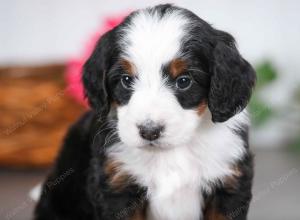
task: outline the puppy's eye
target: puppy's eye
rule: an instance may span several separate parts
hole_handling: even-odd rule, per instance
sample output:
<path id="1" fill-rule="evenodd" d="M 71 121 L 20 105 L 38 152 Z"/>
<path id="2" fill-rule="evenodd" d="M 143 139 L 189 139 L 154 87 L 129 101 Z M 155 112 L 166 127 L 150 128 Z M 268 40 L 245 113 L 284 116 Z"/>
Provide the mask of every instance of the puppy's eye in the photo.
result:
<path id="1" fill-rule="evenodd" d="M 176 87 L 179 89 L 183 90 L 187 89 L 191 86 L 192 82 L 192 80 L 190 76 L 186 75 L 184 76 L 178 77 L 176 80 Z"/>
<path id="2" fill-rule="evenodd" d="M 131 75 L 125 74 L 121 76 L 121 83 L 124 88 L 129 89 L 130 89 L 133 83 L 133 77 L 129 76 Z"/>

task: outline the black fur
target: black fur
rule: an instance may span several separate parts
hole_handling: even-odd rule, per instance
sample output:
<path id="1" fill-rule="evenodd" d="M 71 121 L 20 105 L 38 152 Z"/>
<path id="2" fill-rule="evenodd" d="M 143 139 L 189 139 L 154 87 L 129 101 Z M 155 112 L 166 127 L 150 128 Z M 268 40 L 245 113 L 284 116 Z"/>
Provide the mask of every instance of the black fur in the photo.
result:
<path id="1" fill-rule="evenodd" d="M 85 115 L 70 128 L 55 166 L 43 186 L 43 192 L 35 211 L 35 220 L 75 220 L 79 219 L 102 220 L 129 220 L 137 209 L 141 209 L 147 202 L 146 194 L 148 190 L 132 182 L 120 190 L 114 189 L 109 182 L 109 178 L 105 172 L 106 152 L 113 142 L 106 142 L 106 138 L 111 134 L 112 130 L 108 124 L 112 120 L 116 120 L 116 115 L 107 113 L 114 112 L 111 103 L 115 102 L 120 105 L 126 104 L 130 98 L 131 92 L 123 88 L 120 83 L 121 74 L 125 71 L 121 66 L 119 57 L 122 49 L 118 44 L 121 32 L 131 20 L 133 13 L 120 25 L 107 33 L 101 38 L 89 60 L 85 64 L 84 68 L 83 81 L 86 95 L 93 109 Z M 207 102 L 214 122 L 223 122 L 245 107 L 250 97 L 255 80 L 255 74 L 250 64 L 241 57 L 235 46 L 234 39 L 229 34 L 215 29 L 192 13 L 186 10 L 167 4 L 148 9 L 152 13 L 158 11 L 161 17 L 174 10 L 181 10 L 197 25 L 187 31 L 190 36 L 189 41 L 182 42 L 182 52 L 188 59 L 188 66 L 187 73 L 193 78 L 194 84 L 186 91 L 176 91 L 177 99 L 183 108 L 195 108 L 203 101 Z M 247 153 L 236 165 L 241 174 L 229 188 L 222 184 L 218 185 L 213 193 L 205 194 L 206 202 L 203 212 L 208 214 L 212 211 L 226 219 L 245 220 L 251 198 L 251 189 L 253 174 L 252 156 L 248 146 L 248 131 L 245 126 L 236 131 L 243 139 Z M 174 86 L 176 80 L 168 76 L 170 85 Z M 165 75 L 170 75 L 165 67 L 162 67 Z"/>
<path id="2" fill-rule="evenodd" d="M 204 101 L 207 102 L 212 115 L 212 122 L 224 122 L 237 113 L 244 109 L 248 103 L 256 79 L 255 72 L 249 63 L 243 59 L 236 48 L 234 38 L 228 33 L 214 29 L 207 23 L 188 10 L 182 9 L 168 4 L 148 9 L 153 13 L 158 12 L 162 18 L 165 14 L 175 10 L 181 10 L 187 17 L 193 21 L 194 26 L 187 30 L 188 41 L 182 42 L 181 54 L 183 54 L 183 59 L 187 59 L 188 66 L 186 74 L 191 75 L 195 82 L 189 90 L 185 91 L 175 91 L 177 96 L 178 100 L 184 108 L 194 108 Z M 121 86 L 120 81 L 121 74 L 125 72 L 120 65 L 120 61 L 121 45 L 118 45 L 119 39 L 123 29 L 131 22 L 131 18 L 135 15 L 135 11 L 120 25 L 104 35 L 99 42 L 91 57 L 85 64 L 84 69 L 83 81 L 86 89 L 86 94 L 92 107 L 101 114 L 109 111 L 111 100 L 119 104 L 126 104 L 130 98 L 131 94 L 131 90 L 126 90 Z M 170 84 L 174 85 L 175 81 L 170 79 Z M 165 65 L 162 72 L 167 73 Z"/>
<path id="3" fill-rule="evenodd" d="M 102 36 L 92 54 L 84 66 L 84 72 L 82 80 L 85 88 L 85 93 L 88 99 L 91 106 L 99 113 L 104 115 L 108 113 L 110 109 L 110 101 L 111 103 L 110 91 L 108 91 L 108 82 L 107 78 L 108 76 L 108 72 L 116 61 L 118 57 L 119 51 L 118 45 L 115 43 L 119 41 L 116 33 L 116 29 L 115 29 L 108 32 Z"/>
<path id="4" fill-rule="evenodd" d="M 212 74 L 209 97 L 209 102 L 208 102 L 210 110 L 212 113 L 212 120 L 215 122 L 223 122 L 244 109 L 248 103 L 251 96 L 252 89 L 254 86 L 256 77 L 255 76 L 255 72 L 249 63 L 242 58 L 239 54 L 232 41 L 228 43 L 220 41 L 214 49 L 214 64 L 212 70 Z"/>
<path id="5" fill-rule="evenodd" d="M 232 131 L 240 136 L 244 142 L 244 146 L 247 152 L 244 157 L 239 160 L 235 166 L 238 171 L 240 175 L 233 178 L 231 183 L 220 184 L 216 188 L 214 193 L 210 194 L 204 193 L 205 202 L 206 206 L 204 210 L 204 214 L 212 210 L 217 213 L 224 217 L 224 220 L 247 220 L 247 215 L 252 197 L 252 183 L 254 174 L 253 167 L 253 155 L 249 149 L 248 134 L 248 126 L 242 126 L 238 129 Z M 209 220 L 211 218 L 206 218 Z"/>
<path id="6" fill-rule="evenodd" d="M 87 113 L 75 124 L 71 127 L 65 139 L 65 143 L 56 162 L 56 166 L 50 174 L 44 184 L 41 198 L 36 208 L 35 217 L 36 220 L 74 219 L 94 219 L 94 212 L 92 204 L 86 192 L 89 166 L 92 154 L 90 145 L 90 141 L 92 133 L 92 128 L 95 117 L 92 113 Z M 71 174 L 62 179 L 58 184 L 54 185 L 52 183 L 56 182 L 67 170 L 74 170 Z"/>
<path id="7" fill-rule="evenodd" d="M 75 124 L 70 129 L 66 137 L 64 145 L 56 162 L 56 165 L 44 184 L 41 198 L 36 208 L 34 220 L 83 220 L 88 219 L 95 220 L 108 220 L 127 219 L 132 215 L 134 210 L 131 206 L 136 203 L 142 205 L 145 195 L 145 189 L 134 184 L 132 184 L 120 192 L 116 191 L 108 184 L 107 177 L 104 171 L 104 163 L 106 159 L 104 141 L 111 130 L 107 129 L 99 134 L 99 128 L 103 129 L 102 125 L 107 123 L 104 121 L 99 121 L 99 119 L 93 111 L 87 113 Z M 73 171 L 66 174 L 69 175 L 63 175 L 69 171 Z"/>
<path id="8" fill-rule="evenodd" d="M 107 122 L 105 121 L 100 121 L 95 113 L 92 111 L 86 114 L 75 124 L 71 127 L 65 140 L 65 143 L 56 162 L 56 165 L 44 184 L 41 198 L 36 208 L 34 220 L 79 220 L 83 219 L 104 220 L 125 220 L 129 219 L 135 210 L 143 207 L 143 203 L 147 202 L 146 189 L 133 183 L 127 186 L 120 191 L 115 190 L 109 185 L 107 176 L 104 171 L 104 163 L 106 160 L 106 151 L 109 146 L 104 146 L 104 141 L 110 131 L 104 126 L 107 130 L 99 134 L 99 132 Z M 251 199 L 251 190 L 253 174 L 252 156 L 249 152 L 240 160 L 237 165 L 242 175 L 236 179 L 237 181 L 233 188 L 226 188 L 221 185 L 217 187 L 215 192 L 206 196 L 206 206 L 203 212 L 205 213 L 206 209 L 211 208 L 229 219 L 238 220 L 245 220 Z M 244 127 L 237 131 L 243 139 L 245 144 L 245 148 L 248 149 L 247 127 Z M 65 176 L 64 173 L 71 170 L 70 174 Z"/>
<path id="9" fill-rule="evenodd" d="M 250 98 L 252 90 L 254 86 L 256 78 L 255 72 L 249 63 L 243 59 L 236 48 L 234 39 L 230 34 L 213 28 L 213 27 L 190 11 L 184 10 L 185 15 L 191 19 L 195 25 L 188 30 L 189 36 L 188 40 L 183 42 L 182 53 L 188 57 L 190 64 L 189 69 L 195 69 L 199 71 L 191 71 L 195 79 L 200 78 L 202 91 L 191 91 L 192 94 L 199 92 L 204 95 L 206 95 L 207 102 L 212 115 L 212 122 L 223 122 L 227 120 L 231 117 L 245 108 Z M 206 82 L 210 80 L 210 84 Z"/>

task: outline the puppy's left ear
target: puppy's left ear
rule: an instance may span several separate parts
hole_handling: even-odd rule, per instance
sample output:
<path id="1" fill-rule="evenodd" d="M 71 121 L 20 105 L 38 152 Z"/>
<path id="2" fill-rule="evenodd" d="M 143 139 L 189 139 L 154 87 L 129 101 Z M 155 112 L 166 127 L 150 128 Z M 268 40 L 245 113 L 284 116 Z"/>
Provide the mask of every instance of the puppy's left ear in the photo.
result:
<path id="1" fill-rule="evenodd" d="M 213 56 L 214 58 L 211 71 L 212 74 L 208 99 L 208 106 L 211 112 L 213 122 L 224 122 L 237 113 L 243 110 L 246 106 L 251 96 L 252 90 L 254 86 L 256 78 L 255 71 L 247 61 L 242 58 L 235 46 L 233 37 L 228 34 L 222 33 L 226 35 L 224 39 L 218 41 L 214 49 Z"/>

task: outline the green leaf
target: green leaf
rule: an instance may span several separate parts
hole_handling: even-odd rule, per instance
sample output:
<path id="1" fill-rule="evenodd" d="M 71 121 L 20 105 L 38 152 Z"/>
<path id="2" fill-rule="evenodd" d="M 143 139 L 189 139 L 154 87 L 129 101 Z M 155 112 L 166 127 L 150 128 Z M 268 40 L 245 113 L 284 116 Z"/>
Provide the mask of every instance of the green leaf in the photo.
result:
<path id="1" fill-rule="evenodd" d="M 267 121 L 272 117 L 274 116 L 274 112 L 266 105 L 261 101 L 255 97 L 253 97 L 250 102 L 249 107 L 251 115 L 252 122 L 254 126 L 259 126 L 263 124 Z"/>
<path id="2" fill-rule="evenodd" d="M 300 137 L 298 138 L 290 145 L 290 149 L 293 151 L 295 151 L 299 153 L 300 151 Z"/>
<path id="3" fill-rule="evenodd" d="M 300 103 L 300 85 L 299 85 L 294 95 L 295 99 L 296 102 L 299 103 Z"/>
<path id="4" fill-rule="evenodd" d="M 273 65 L 269 61 L 265 61 L 257 66 L 256 70 L 257 76 L 257 82 L 256 87 L 259 88 L 268 84 L 277 79 L 278 74 L 277 73 Z"/>

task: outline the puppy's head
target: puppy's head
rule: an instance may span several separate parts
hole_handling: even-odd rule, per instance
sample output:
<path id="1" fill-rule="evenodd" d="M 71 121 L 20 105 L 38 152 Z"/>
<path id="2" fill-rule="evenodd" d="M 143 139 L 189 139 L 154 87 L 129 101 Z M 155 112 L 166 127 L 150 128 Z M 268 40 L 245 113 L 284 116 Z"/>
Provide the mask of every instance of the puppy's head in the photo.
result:
<path id="1" fill-rule="evenodd" d="M 116 106 L 118 121 L 117 129 L 120 140 L 130 147 L 152 148 L 150 147 L 169 148 L 176 147 L 188 143 L 197 131 L 204 114 L 210 114 L 213 123 L 224 122 L 243 109 L 248 103 L 255 80 L 255 72 L 247 61 L 243 59 L 237 50 L 232 36 L 227 33 L 215 29 L 191 12 L 187 10 L 170 5 L 160 5 L 153 8 L 137 11 L 128 16 L 123 23 L 107 33 L 100 39 L 92 55 L 85 65 L 83 78 L 86 94 L 92 107 L 103 116 L 109 113 L 112 106 Z"/>

